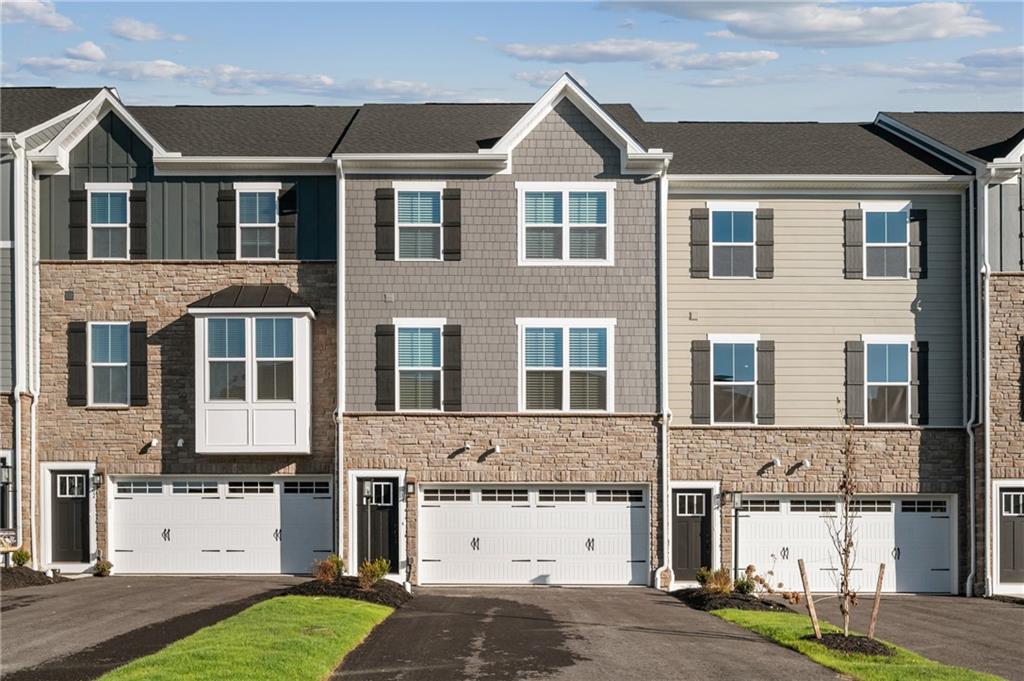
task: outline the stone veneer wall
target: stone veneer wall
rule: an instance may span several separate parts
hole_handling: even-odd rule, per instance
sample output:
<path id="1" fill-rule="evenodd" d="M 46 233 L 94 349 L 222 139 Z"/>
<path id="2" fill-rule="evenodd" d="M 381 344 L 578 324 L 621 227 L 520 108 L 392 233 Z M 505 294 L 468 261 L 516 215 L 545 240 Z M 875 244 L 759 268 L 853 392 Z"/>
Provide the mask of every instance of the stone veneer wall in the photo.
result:
<path id="1" fill-rule="evenodd" d="M 990 356 L 991 360 L 990 383 L 990 415 L 991 475 L 993 479 L 1024 479 L 1024 419 L 1022 415 L 1023 373 L 1021 344 L 1024 340 L 1024 273 L 1001 273 L 992 275 L 990 293 Z"/>
<path id="2" fill-rule="evenodd" d="M 176 262 L 135 261 L 112 263 L 90 262 L 44 262 L 41 267 L 41 389 L 37 418 L 37 449 L 39 462 L 96 462 L 98 471 L 110 475 L 141 474 L 324 474 L 333 472 L 335 430 L 333 418 L 336 384 L 335 264 L 331 263 Z M 312 409 L 312 452 L 308 455 L 226 456 L 194 453 L 194 321 L 185 309 L 196 300 L 231 285 L 274 283 L 287 285 L 318 312 L 313 324 Z M 69 321 L 147 321 L 149 405 L 112 409 L 71 408 L 67 403 L 67 326 Z M 106 554 L 106 489 L 101 489 L 96 501 L 98 549 Z M 155 451 L 149 450 L 148 443 L 154 437 L 161 441 Z M 185 441 L 182 449 L 175 446 L 179 437 Z"/>
<path id="3" fill-rule="evenodd" d="M 674 481 L 720 481 L 722 491 L 773 494 L 834 493 L 843 467 L 842 451 L 848 434 L 845 428 L 734 428 L 685 426 L 670 428 L 670 478 Z M 886 493 L 895 494 L 938 493 L 958 495 L 960 568 L 964 575 L 969 561 L 966 498 L 966 437 L 963 429 L 859 428 L 854 433 L 860 488 L 864 494 Z M 724 497 L 721 506 L 721 565 L 732 567 L 733 540 L 732 530 L 733 506 Z M 783 465 L 758 473 L 775 456 L 780 458 Z M 811 461 L 810 468 L 787 472 L 805 458 Z"/>
<path id="4" fill-rule="evenodd" d="M 658 531 L 660 474 L 657 429 L 654 425 L 654 415 L 602 415 L 436 414 L 394 414 L 352 413 L 344 417 L 345 469 L 401 469 L 419 486 L 431 482 L 504 483 L 636 483 L 648 488 L 651 501 L 651 569 L 660 566 L 660 535 Z M 410 498 L 406 508 L 406 551 L 411 568 L 411 580 L 416 583 L 417 528 L 417 504 Z M 346 551 L 348 546 L 348 502 L 343 505 Z M 495 445 L 501 445 L 501 452 L 483 455 Z M 466 441 L 473 443 L 469 452 L 460 451 Z"/>

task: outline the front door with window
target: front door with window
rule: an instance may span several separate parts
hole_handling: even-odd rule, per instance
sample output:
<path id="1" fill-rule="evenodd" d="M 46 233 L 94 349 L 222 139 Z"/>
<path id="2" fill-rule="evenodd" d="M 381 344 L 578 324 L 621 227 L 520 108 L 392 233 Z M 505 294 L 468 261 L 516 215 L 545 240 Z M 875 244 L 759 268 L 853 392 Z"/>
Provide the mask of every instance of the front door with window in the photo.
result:
<path id="1" fill-rule="evenodd" d="M 1000 496 L 1000 522 L 999 529 L 1000 563 L 1000 583 L 1024 583 L 1024 488 L 1002 489 Z"/>
<path id="2" fill-rule="evenodd" d="M 672 543 L 672 566 L 674 579 L 678 581 L 692 581 L 696 579 L 697 571 L 702 567 L 711 567 L 712 552 L 711 504 L 712 496 L 710 490 L 674 490 L 672 500 Z"/>
<path id="3" fill-rule="evenodd" d="M 390 570 L 392 574 L 399 572 L 399 490 L 397 478 L 367 478 L 357 478 L 356 490 L 358 507 L 357 514 L 357 556 L 359 565 L 366 559 L 371 561 L 385 557 L 390 563 Z"/>
<path id="4" fill-rule="evenodd" d="M 85 563 L 89 562 L 89 474 L 88 470 L 61 470 L 52 472 L 51 521 L 51 562 Z"/>

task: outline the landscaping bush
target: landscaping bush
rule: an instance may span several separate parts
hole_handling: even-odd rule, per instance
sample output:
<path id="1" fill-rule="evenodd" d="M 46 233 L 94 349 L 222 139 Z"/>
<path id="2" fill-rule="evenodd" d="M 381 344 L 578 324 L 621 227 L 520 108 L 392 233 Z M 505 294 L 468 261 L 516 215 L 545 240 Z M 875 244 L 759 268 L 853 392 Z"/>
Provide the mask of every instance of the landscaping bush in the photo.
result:
<path id="1" fill-rule="evenodd" d="M 712 573 L 711 569 L 707 567 L 700 567 L 696 574 L 696 580 L 701 587 L 705 587 L 709 580 Z"/>
<path id="2" fill-rule="evenodd" d="M 94 571 L 95 576 L 100 577 L 106 577 L 110 575 L 113 565 L 110 561 L 102 559 L 98 559 L 95 564 Z"/>
<path id="3" fill-rule="evenodd" d="M 390 569 L 390 563 L 388 559 L 384 558 L 379 558 L 373 561 L 366 560 L 360 565 L 358 577 L 360 588 L 367 591 L 371 590 L 375 584 L 389 573 Z"/>
<path id="4" fill-rule="evenodd" d="M 756 583 L 751 579 L 747 577 L 741 577 L 735 581 L 733 587 L 736 592 L 740 594 L 747 595 L 751 594 L 755 591 Z"/>
<path id="5" fill-rule="evenodd" d="M 322 583 L 328 584 L 337 580 L 344 572 L 344 560 L 335 554 L 332 554 L 325 559 L 314 562 L 314 574 L 316 579 Z"/>
<path id="6" fill-rule="evenodd" d="M 12 553 L 12 560 L 15 566 L 21 567 L 26 565 L 31 561 L 31 556 L 29 552 L 23 549 L 20 549 Z"/>
<path id="7" fill-rule="evenodd" d="M 725 568 L 720 568 L 710 573 L 708 577 L 707 582 L 703 585 L 703 589 L 711 593 L 722 594 L 730 594 L 733 590 L 733 583 L 729 568 Z"/>

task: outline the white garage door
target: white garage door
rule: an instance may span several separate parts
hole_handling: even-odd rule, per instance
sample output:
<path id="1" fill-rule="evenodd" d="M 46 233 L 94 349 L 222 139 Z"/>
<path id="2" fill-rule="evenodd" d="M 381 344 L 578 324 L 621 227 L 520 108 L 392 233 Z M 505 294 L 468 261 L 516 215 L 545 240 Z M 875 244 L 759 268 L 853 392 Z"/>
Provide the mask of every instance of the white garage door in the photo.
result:
<path id="1" fill-rule="evenodd" d="M 869 593 L 875 589 L 879 564 L 885 563 L 884 592 L 949 592 L 955 590 L 953 579 L 952 521 L 950 503 L 946 498 L 916 497 L 866 498 L 854 501 L 856 557 L 853 585 L 856 590 Z M 828 532 L 829 522 L 838 520 L 839 502 L 834 498 L 796 497 L 744 498 L 738 524 L 738 565 L 742 568 L 753 563 L 761 574 L 773 569 L 773 582 L 782 582 L 786 589 L 802 589 L 797 560 L 804 559 L 812 591 L 833 592 L 838 582 L 838 557 Z"/>
<path id="2" fill-rule="evenodd" d="M 421 583 L 569 584 L 647 584 L 649 580 L 649 546 L 650 518 L 647 491 L 639 488 L 557 487 L 526 486 L 512 487 L 433 487 L 426 485 L 421 489 L 419 512 L 419 579 Z"/>
<path id="3" fill-rule="evenodd" d="M 320 479 L 206 479 L 140 478 L 112 480 L 110 559 L 118 573 L 162 573 L 185 574 L 225 573 L 310 573 L 313 561 L 325 557 L 333 550 L 331 481 Z"/>

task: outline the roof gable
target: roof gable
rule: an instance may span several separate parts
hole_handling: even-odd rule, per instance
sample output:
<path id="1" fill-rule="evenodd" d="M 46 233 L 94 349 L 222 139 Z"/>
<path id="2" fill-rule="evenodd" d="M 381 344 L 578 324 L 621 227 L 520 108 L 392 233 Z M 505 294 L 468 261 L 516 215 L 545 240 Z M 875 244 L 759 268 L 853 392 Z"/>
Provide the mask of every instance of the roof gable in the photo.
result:
<path id="1" fill-rule="evenodd" d="M 0 131 L 11 133 L 23 133 L 65 116 L 95 97 L 102 88 L 12 87 L 0 88 Z"/>
<path id="2" fill-rule="evenodd" d="M 887 120 L 920 136 L 976 161 L 992 162 L 1010 155 L 1024 142 L 1024 112 L 883 112 L 878 116 L 883 121 Z"/>

